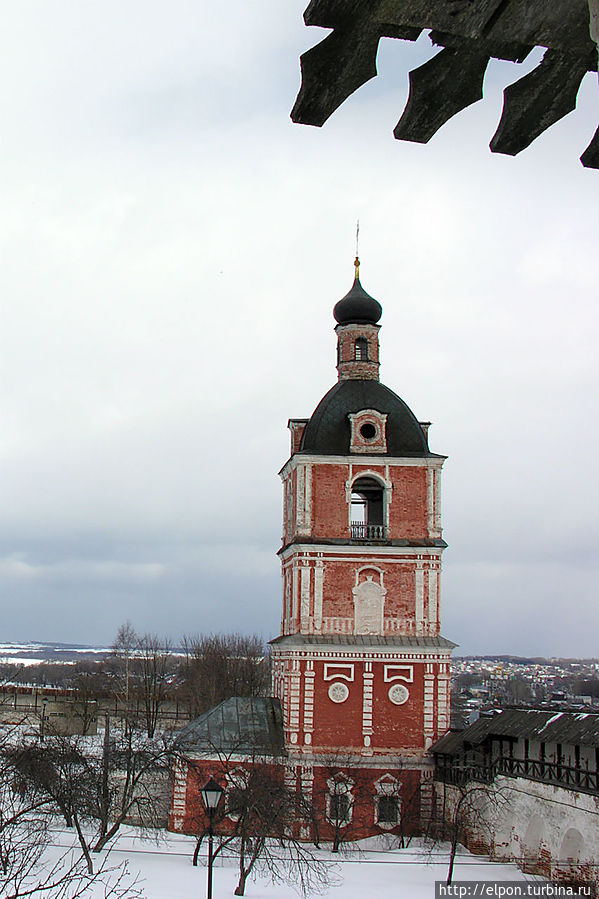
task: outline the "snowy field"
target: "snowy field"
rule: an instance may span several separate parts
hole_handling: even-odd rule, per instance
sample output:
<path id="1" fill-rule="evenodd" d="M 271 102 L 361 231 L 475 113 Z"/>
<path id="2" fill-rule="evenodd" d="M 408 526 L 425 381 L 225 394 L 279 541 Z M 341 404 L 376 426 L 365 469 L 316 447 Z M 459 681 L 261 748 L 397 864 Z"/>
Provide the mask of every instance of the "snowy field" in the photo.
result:
<path id="1" fill-rule="evenodd" d="M 371 839 L 337 857 L 324 849 L 320 854 L 330 867 L 335 882 L 322 895 L 328 899 L 434 899 L 434 880 L 445 880 L 447 873 L 448 847 L 440 847 L 431 854 L 418 845 L 402 850 L 386 850 Z M 186 899 L 206 896 L 206 855 L 196 869 L 191 864 L 194 838 L 166 833 L 165 839 L 158 844 L 137 838 L 134 828 L 128 828 L 116 841 L 109 855 L 109 865 L 119 865 L 126 860 L 131 874 L 138 877 L 138 885 L 148 899 Z M 525 875 L 514 865 L 494 863 L 461 850 L 454 871 L 454 881 L 466 880 L 539 881 L 543 879 Z M 247 882 L 245 895 L 250 899 L 297 899 L 298 893 L 291 885 L 272 884 L 269 879 L 259 878 Z M 212 893 L 216 899 L 233 895 L 237 882 L 236 860 L 231 858 L 215 862 Z M 63 847 L 70 845 L 68 832 L 62 831 L 57 836 L 57 843 Z M 99 897 L 104 894 L 99 884 L 92 895 Z"/>

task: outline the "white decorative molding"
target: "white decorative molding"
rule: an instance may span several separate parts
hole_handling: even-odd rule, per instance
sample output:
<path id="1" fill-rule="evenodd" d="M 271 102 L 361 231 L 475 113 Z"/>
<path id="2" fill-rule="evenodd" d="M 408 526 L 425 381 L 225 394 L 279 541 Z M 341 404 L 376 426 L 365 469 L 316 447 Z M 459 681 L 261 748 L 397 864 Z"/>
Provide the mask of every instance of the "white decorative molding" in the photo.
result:
<path id="1" fill-rule="evenodd" d="M 172 803 L 174 827 L 177 829 L 181 828 L 186 810 L 187 775 L 188 771 L 188 764 L 180 759 L 176 758 L 174 765 L 173 798 Z"/>
<path id="2" fill-rule="evenodd" d="M 428 620 L 431 625 L 436 625 L 438 621 L 438 572 L 436 569 L 430 568 L 428 572 Z"/>
<path id="3" fill-rule="evenodd" d="M 399 680 L 409 683 L 413 683 L 414 673 L 414 669 L 412 665 L 404 665 L 386 664 L 384 667 L 384 681 L 386 683 Z"/>
<path id="4" fill-rule="evenodd" d="M 354 785 L 354 781 L 346 774 L 340 772 L 327 780 L 328 792 L 326 798 L 326 814 L 327 818 L 332 825 L 336 827 L 346 826 L 351 822 L 353 810 L 353 797 L 351 790 Z M 337 802 L 333 804 L 333 797 L 337 797 Z M 340 814 L 342 807 L 345 814 Z M 343 797 L 346 802 L 341 802 Z"/>
<path id="5" fill-rule="evenodd" d="M 384 635 L 400 635 L 409 636 L 415 634 L 415 621 L 411 618 L 404 618 L 400 619 L 394 618 L 384 618 Z"/>
<path id="6" fill-rule="evenodd" d="M 442 735 L 449 726 L 449 675 L 446 673 L 438 673 L 437 701 L 437 733 Z"/>
<path id="7" fill-rule="evenodd" d="M 389 564 L 389 555 L 395 563 L 413 565 L 417 555 L 422 560 L 439 561 L 444 547 L 430 546 L 406 547 L 387 545 L 373 545 L 363 544 L 357 549 L 356 545 L 342 544 L 333 546 L 324 543 L 312 544 L 293 543 L 280 551 L 280 558 L 283 563 L 293 559 L 298 553 L 307 554 L 310 558 L 320 554 L 329 562 L 333 561 L 354 562 L 361 565 L 372 563 Z"/>
<path id="8" fill-rule="evenodd" d="M 426 471 L 426 489 L 427 499 L 426 503 L 427 519 L 427 526 L 428 536 L 432 537 L 434 530 L 434 494 L 433 469 L 429 467 Z"/>
<path id="9" fill-rule="evenodd" d="M 364 747 L 369 748 L 371 744 L 371 737 L 373 733 L 373 683 L 374 675 L 372 671 L 372 662 L 366 662 L 363 674 L 363 692 L 362 715 L 362 730 Z"/>
<path id="10" fill-rule="evenodd" d="M 313 731 L 314 697 L 314 683 L 315 673 L 313 669 L 313 662 L 309 661 L 304 672 L 304 704 L 303 721 L 304 743 L 308 745 L 311 743 L 311 735 Z"/>
<path id="11" fill-rule="evenodd" d="M 328 693 L 329 699 L 333 702 L 338 704 L 346 701 L 349 696 L 349 689 L 346 684 L 340 681 L 336 681 L 329 686 Z"/>
<path id="12" fill-rule="evenodd" d="M 301 673 L 299 669 L 299 661 L 295 660 L 293 662 L 294 668 L 289 675 L 289 689 L 288 696 L 289 718 L 289 729 L 295 732 L 299 730 L 300 704 L 300 681 Z"/>
<path id="13" fill-rule="evenodd" d="M 366 564 L 355 570 L 355 585 L 357 586 L 360 581 L 360 575 L 366 572 L 371 571 L 378 575 L 379 582 L 380 586 L 384 586 L 383 580 L 384 576 L 384 570 L 381 568 L 373 564 Z"/>
<path id="14" fill-rule="evenodd" d="M 434 534 L 436 537 L 440 537 L 442 533 L 441 518 L 441 470 L 437 468 L 434 472 L 434 521 L 433 525 L 434 529 Z"/>
<path id="15" fill-rule="evenodd" d="M 409 691 L 403 684 L 395 683 L 389 688 L 388 695 L 389 700 L 395 705 L 401 705 L 407 702 L 409 698 Z"/>
<path id="16" fill-rule="evenodd" d="M 400 820 L 401 806 L 400 798 L 401 782 L 397 779 L 388 773 L 385 774 L 375 782 L 375 812 L 374 816 L 375 822 L 381 830 L 390 830 L 397 826 Z M 381 798 L 394 800 L 396 808 L 396 816 L 394 821 L 380 821 L 380 802 Z"/>
<path id="17" fill-rule="evenodd" d="M 366 455 L 373 453 L 387 453 L 386 428 L 387 414 L 371 409 L 366 409 L 348 415 L 351 427 L 350 452 Z"/>
<path id="18" fill-rule="evenodd" d="M 305 632 L 308 628 L 308 624 L 310 611 L 310 569 L 306 560 L 301 566 L 300 575 L 300 629 Z"/>
<path id="19" fill-rule="evenodd" d="M 430 661 L 425 664 L 424 685 L 424 702 L 423 706 L 424 718 L 425 747 L 428 741 L 428 746 L 432 745 L 432 739 L 434 732 L 434 702 L 435 678 L 433 665 Z"/>
<path id="20" fill-rule="evenodd" d="M 312 466 L 308 464 L 306 467 L 306 471 L 304 489 L 304 526 L 310 534 L 312 526 Z"/>
<path id="21" fill-rule="evenodd" d="M 348 466 L 348 456 L 305 454 L 300 455 L 294 454 L 278 473 L 281 478 L 285 478 L 289 472 L 305 464 Z M 391 468 L 430 468 L 441 469 L 447 457 L 442 455 L 435 458 L 427 457 L 385 457 L 385 464 Z M 381 459 L 373 455 L 371 459 L 365 456 L 361 458 L 359 464 L 376 466 L 381 464 Z"/>
<path id="22" fill-rule="evenodd" d="M 415 618 L 416 634 L 422 634 L 423 630 L 424 614 L 424 571 L 422 562 L 417 562 L 414 573 L 415 595 Z"/>
<path id="23" fill-rule="evenodd" d="M 349 664 L 325 663 L 324 668 L 323 680 L 326 682 L 335 679 L 342 679 L 350 682 L 354 682 L 354 664 Z"/>
<path id="24" fill-rule="evenodd" d="M 298 465 L 296 473 L 296 518 L 295 525 L 296 531 L 299 535 L 303 532 L 304 518 L 305 490 L 305 465 Z"/>
<path id="25" fill-rule="evenodd" d="M 352 589 L 354 603 L 355 635 L 383 635 L 383 612 L 386 589 L 373 581 L 371 575 Z"/>
<path id="26" fill-rule="evenodd" d="M 317 633 L 321 631 L 323 622 L 322 618 L 323 600 L 324 565 L 323 560 L 317 560 L 315 564 L 314 575 L 314 629 Z"/>
<path id="27" fill-rule="evenodd" d="M 291 603 L 291 618 L 293 622 L 297 618 L 298 608 L 298 594 L 299 590 L 298 581 L 298 566 L 297 561 L 294 560 L 292 571 L 292 580 Z"/>
<path id="28" fill-rule="evenodd" d="M 323 618 L 322 631 L 326 634 L 352 634 L 354 630 L 354 618 L 327 617 Z"/>

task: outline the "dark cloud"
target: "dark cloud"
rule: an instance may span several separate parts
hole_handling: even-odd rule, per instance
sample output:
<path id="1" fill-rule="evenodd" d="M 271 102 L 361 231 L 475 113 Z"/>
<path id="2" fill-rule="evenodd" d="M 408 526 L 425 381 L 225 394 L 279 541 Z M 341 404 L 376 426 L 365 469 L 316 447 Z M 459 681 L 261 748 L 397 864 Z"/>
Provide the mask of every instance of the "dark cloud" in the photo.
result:
<path id="1" fill-rule="evenodd" d="M 596 173 L 581 169 L 577 159 L 596 127 L 596 82 L 584 82 L 578 109 L 515 160 L 491 155 L 485 148 L 499 116 L 502 87 L 534 63 L 493 65 L 485 100 L 448 124 L 427 146 L 400 144 L 390 137 L 407 92 L 406 71 L 431 55 L 429 43 L 382 42 L 378 77 L 353 96 L 321 130 L 294 126 L 287 117 L 298 83 L 298 53 L 325 35 L 280 4 L 229 7 L 208 19 L 196 3 L 107 3 L 98 11 L 71 1 L 58 9 L 35 3 L 16 8 L 0 39 L 6 74 L 3 84 L 3 205 L 0 214 L 2 329 L 0 352 L 0 450 L 4 498 L 0 516 L 0 574 L 6 638 L 110 642 L 119 623 L 129 617 L 139 630 L 170 632 L 240 629 L 274 635 L 278 629 L 280 590 L 275 552 L 279 546 L 280 488 L 276 474 L 288 452 L 286 420 L 309 415 L 335 378 L 331 306 L 351 286 L 354 222 L 360 217 L 363 284 L 383 303 L 382 376 L 423 419 L 433 419 L 432 446 L 450 456 L 445 471 L 445 535 L 449 543 L 444 582 L 446 633 L 471 651 L 587 654 L 597 623 L 593 538 L 598 478 L 587 449 L 597 442 Z"/>

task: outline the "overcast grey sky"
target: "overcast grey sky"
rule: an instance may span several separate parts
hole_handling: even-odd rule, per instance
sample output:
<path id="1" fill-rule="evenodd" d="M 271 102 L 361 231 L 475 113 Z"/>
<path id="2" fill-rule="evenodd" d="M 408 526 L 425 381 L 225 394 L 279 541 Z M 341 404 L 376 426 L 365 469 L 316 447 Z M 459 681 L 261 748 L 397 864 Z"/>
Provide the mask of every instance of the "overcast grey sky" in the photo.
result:
<path id="1" fill-rule="evenodd" d="M 176 638 L 185 632 L 240 630 L 275 636 L 279 625 L 280 484 L 276 473 L 288 456 L 287 418 L 308 416 L 336 377 L 332 306 L 352 285 L 355 219 L 361 219 L 362 284 L 383 304 L 381 379 L 405 399 L 419 418 L 432 420 L 431 448 L 450 457 L 445 466 L 443 630 L 466 653 L 598 655 L 597 577 L 597 204 L 599 172 L 584 170 L 578 161 L 599 120 L 597 77 L 584 81 L 577 110 L 515 159 L 491 155 L 486 147 L 500 116 L 502 88 L 532 66 L 493 62 L 486 80 L 486 99 L 449 123 L 427 147 L 396 142 L 391 135 L 406 98 L 408 70 L 433 55 L 429 40 L 381 42 L 378 77 L 361 89 L 320 129 L 294 125 L 288 118 L 299 84 L 298 55 L 326 34 L 302 25 L 303 4 L 140 0 L 92 3 L 21 0 L 3 10 L 0 151 L 3 199 L 0 209 L 0 453 L 3 502 L 0 508 L 0 583 L 4 640 L 110 641 L 122 621 Z"/>

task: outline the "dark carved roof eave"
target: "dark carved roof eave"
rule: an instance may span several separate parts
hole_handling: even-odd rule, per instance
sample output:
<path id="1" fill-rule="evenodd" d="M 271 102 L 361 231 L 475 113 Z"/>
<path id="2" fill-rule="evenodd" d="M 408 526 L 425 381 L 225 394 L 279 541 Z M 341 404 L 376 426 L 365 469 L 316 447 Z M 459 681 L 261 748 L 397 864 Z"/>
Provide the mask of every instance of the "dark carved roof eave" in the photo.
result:
<path id="1" fill-rule="evenodd" d="M 490 144 L 491 151 L 514 156 L 526 148 L 545 131 L 575 108 L 577 91 L 586 72 L 597 70 L 597 47 L 590 35 L 588 0 L 529 0 L 524 4 L 509 0 L 461 4 L 430 0 L 391 0 L 384 4 L 341 4 L 327 0 L 312 0 L 305 14 L 306 24 L 334 29 L 326 38 L 301 56 L 302 84 L 290 117 L 294 122 L 321 126 L 350 95 L 377 74 L 376 57 L 381 37 L 416 40 L 423 29 L 429 29 L 431 41 L 444 49 L 409 74 L 410 88 L 408 102 L 393 133 L 397 139 L 425 143 L 451 118 L 483 97 L 483 81 L 491 57 L 520 63 L 535 46 L 547 48 L 543 58 L 534 69 L 505 87 L 502 117 Z M 584 167 L 599 168 L 599 127 L 580 159 Z"/>

